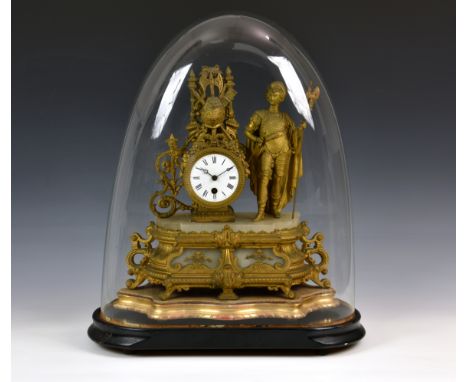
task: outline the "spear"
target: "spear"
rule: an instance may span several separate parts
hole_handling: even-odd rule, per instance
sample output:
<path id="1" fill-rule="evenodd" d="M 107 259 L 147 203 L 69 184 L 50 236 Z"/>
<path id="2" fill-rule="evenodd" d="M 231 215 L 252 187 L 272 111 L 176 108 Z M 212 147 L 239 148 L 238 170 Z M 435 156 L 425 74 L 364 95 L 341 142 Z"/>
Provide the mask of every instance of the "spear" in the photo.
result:
<path id="1" fill-rule="evenodd" d="M 317 85 L 314 89 L 311 81 L 307 90 L 306 95 L 309 105 L 310 109 L 312 110 L 314 106 L 320 95 L 320 89 Z M 295 154 L 302 151 L 302 137 L 303 131 L 307 125 L 306 121 L 304 119 L 300 125 L 300 129 L 302 129 L 302 133 L 300 138 L 296 143 Z M 294 190 L 293 200 L 292 219 L 294 219 L 295 215 L 296 206 L 297 186 Z"/>

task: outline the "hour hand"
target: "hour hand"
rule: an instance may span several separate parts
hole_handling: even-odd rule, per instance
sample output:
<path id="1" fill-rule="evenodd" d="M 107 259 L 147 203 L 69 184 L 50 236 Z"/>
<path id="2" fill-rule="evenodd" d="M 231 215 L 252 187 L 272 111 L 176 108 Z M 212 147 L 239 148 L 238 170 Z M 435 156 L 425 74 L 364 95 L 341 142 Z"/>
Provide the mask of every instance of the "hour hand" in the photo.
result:
<path id="1" fill-rule="evenodd" d="M 197 167 L 195 168 L 201 171 L 205 174 L 207 174 L 211 176 L 211 175 L 207 169 Z"/>

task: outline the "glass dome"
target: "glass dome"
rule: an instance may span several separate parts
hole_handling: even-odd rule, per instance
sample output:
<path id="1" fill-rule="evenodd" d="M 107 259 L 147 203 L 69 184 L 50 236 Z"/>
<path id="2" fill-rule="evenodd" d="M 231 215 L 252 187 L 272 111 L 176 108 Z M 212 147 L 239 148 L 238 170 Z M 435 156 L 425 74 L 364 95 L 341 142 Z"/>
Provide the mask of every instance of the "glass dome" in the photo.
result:
<path id="1" fill-rule="evenodd" d="M 354 306 L 353 251 L 347 173 L 338 124 L 326 88 L 311 62 L 290 36 L 263 21 L 243 15 L 225 15 L 201 22 L 178 37 L 157 60 L 144 82 L 130 118 L 117 172 L 106 238 L 101 307 L 95 314 L 95 321 L 121 328 L 152 330 L 156 328 L 194 326 L 206 328 L 285 327 L 323 328 L 355 323 L 360 319 Z M 364 329 L 347 341 L 345 345 L 362 337 Z M 99 342 L 95 333 L 90 336 Z"/>

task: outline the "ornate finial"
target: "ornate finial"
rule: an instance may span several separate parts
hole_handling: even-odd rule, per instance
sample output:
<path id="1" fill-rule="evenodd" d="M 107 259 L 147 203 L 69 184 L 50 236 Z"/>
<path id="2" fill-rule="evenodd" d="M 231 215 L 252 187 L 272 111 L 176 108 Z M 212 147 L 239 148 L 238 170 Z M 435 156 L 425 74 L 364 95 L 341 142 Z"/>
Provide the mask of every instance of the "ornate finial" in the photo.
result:
<path id="1" fill-rule="evenodd" d="M 170 137 L 166 140 L 166 144 L 167 143 L 170 150 L 174 152 L 175 151 L 177 150 L 177 145 L 178 139 L 171 133 Z"/>
<path id="2" fill-rule="evenodd" d="M 320 89 L 317 85 L 314 89 L 313 86 L 312 80 L 309 85 L 308 89 L 306 93 L 306 96 L 309 103 L 309 107 L 312 109 L 319 98 L 320 96 Z"/>
<path id="3" fill-rule="evenodd" d="M 232 74 L 231 68 L 228 65 L 226 68 L 225 74 L 226 72 L 226 81 L 227 85 L 234 85 L 233 81 L 234 79 L 233 75 Z"/>
<path id="4" fill-rule="evenodd" d="M 196 85 L 196 76 L 193 70 L 190 70 L 188 82 L 188 87 L 191 89 L 195 89 Z"/>
<path id="5" fill-rule="evenodd" d="M 210 92 L 210 96 L 222 96 L 224 93 L 224 81 L 222 73 L 218 65 L 211 67 L 206 66 L 202 67 L 200 74 L 199 80 L 200 88 L 200 93 L 203 97 L 207 97 L 206 91 L 209 86 Z M 216 88 L 218 91 L 218 95 L 216 95 Z"/>

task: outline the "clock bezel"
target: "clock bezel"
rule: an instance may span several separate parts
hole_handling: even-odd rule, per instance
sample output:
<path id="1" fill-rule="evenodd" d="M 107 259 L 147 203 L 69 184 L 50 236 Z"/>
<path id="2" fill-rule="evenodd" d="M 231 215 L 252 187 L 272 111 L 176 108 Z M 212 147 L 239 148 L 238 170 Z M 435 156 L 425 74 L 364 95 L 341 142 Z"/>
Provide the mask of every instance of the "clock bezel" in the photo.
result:
<path id="1" fill-rule="evenodd" d="M 218 147 L 208 147 L 199 151 L 188 160 L 184 170 L 183 181 L 185 189 L 189 196 L 197 205 L 210 209 L 215 209 L 228 206 L 239 197 L 243 190 L 245 185 L 245 171 L 241 159 L 237 157 L 230 151 L 224 148 Z M 190 177 L 192 169 L 196 162 L 202 157 L 211 154 L 219 154 L 228 157 L 234 164 L 237 167 L 239 178 L 237 186 L 233 193 L 227 198 L 221 201 L 211 202 L 201 198 L 193 189 L 191 184 Z"/>

